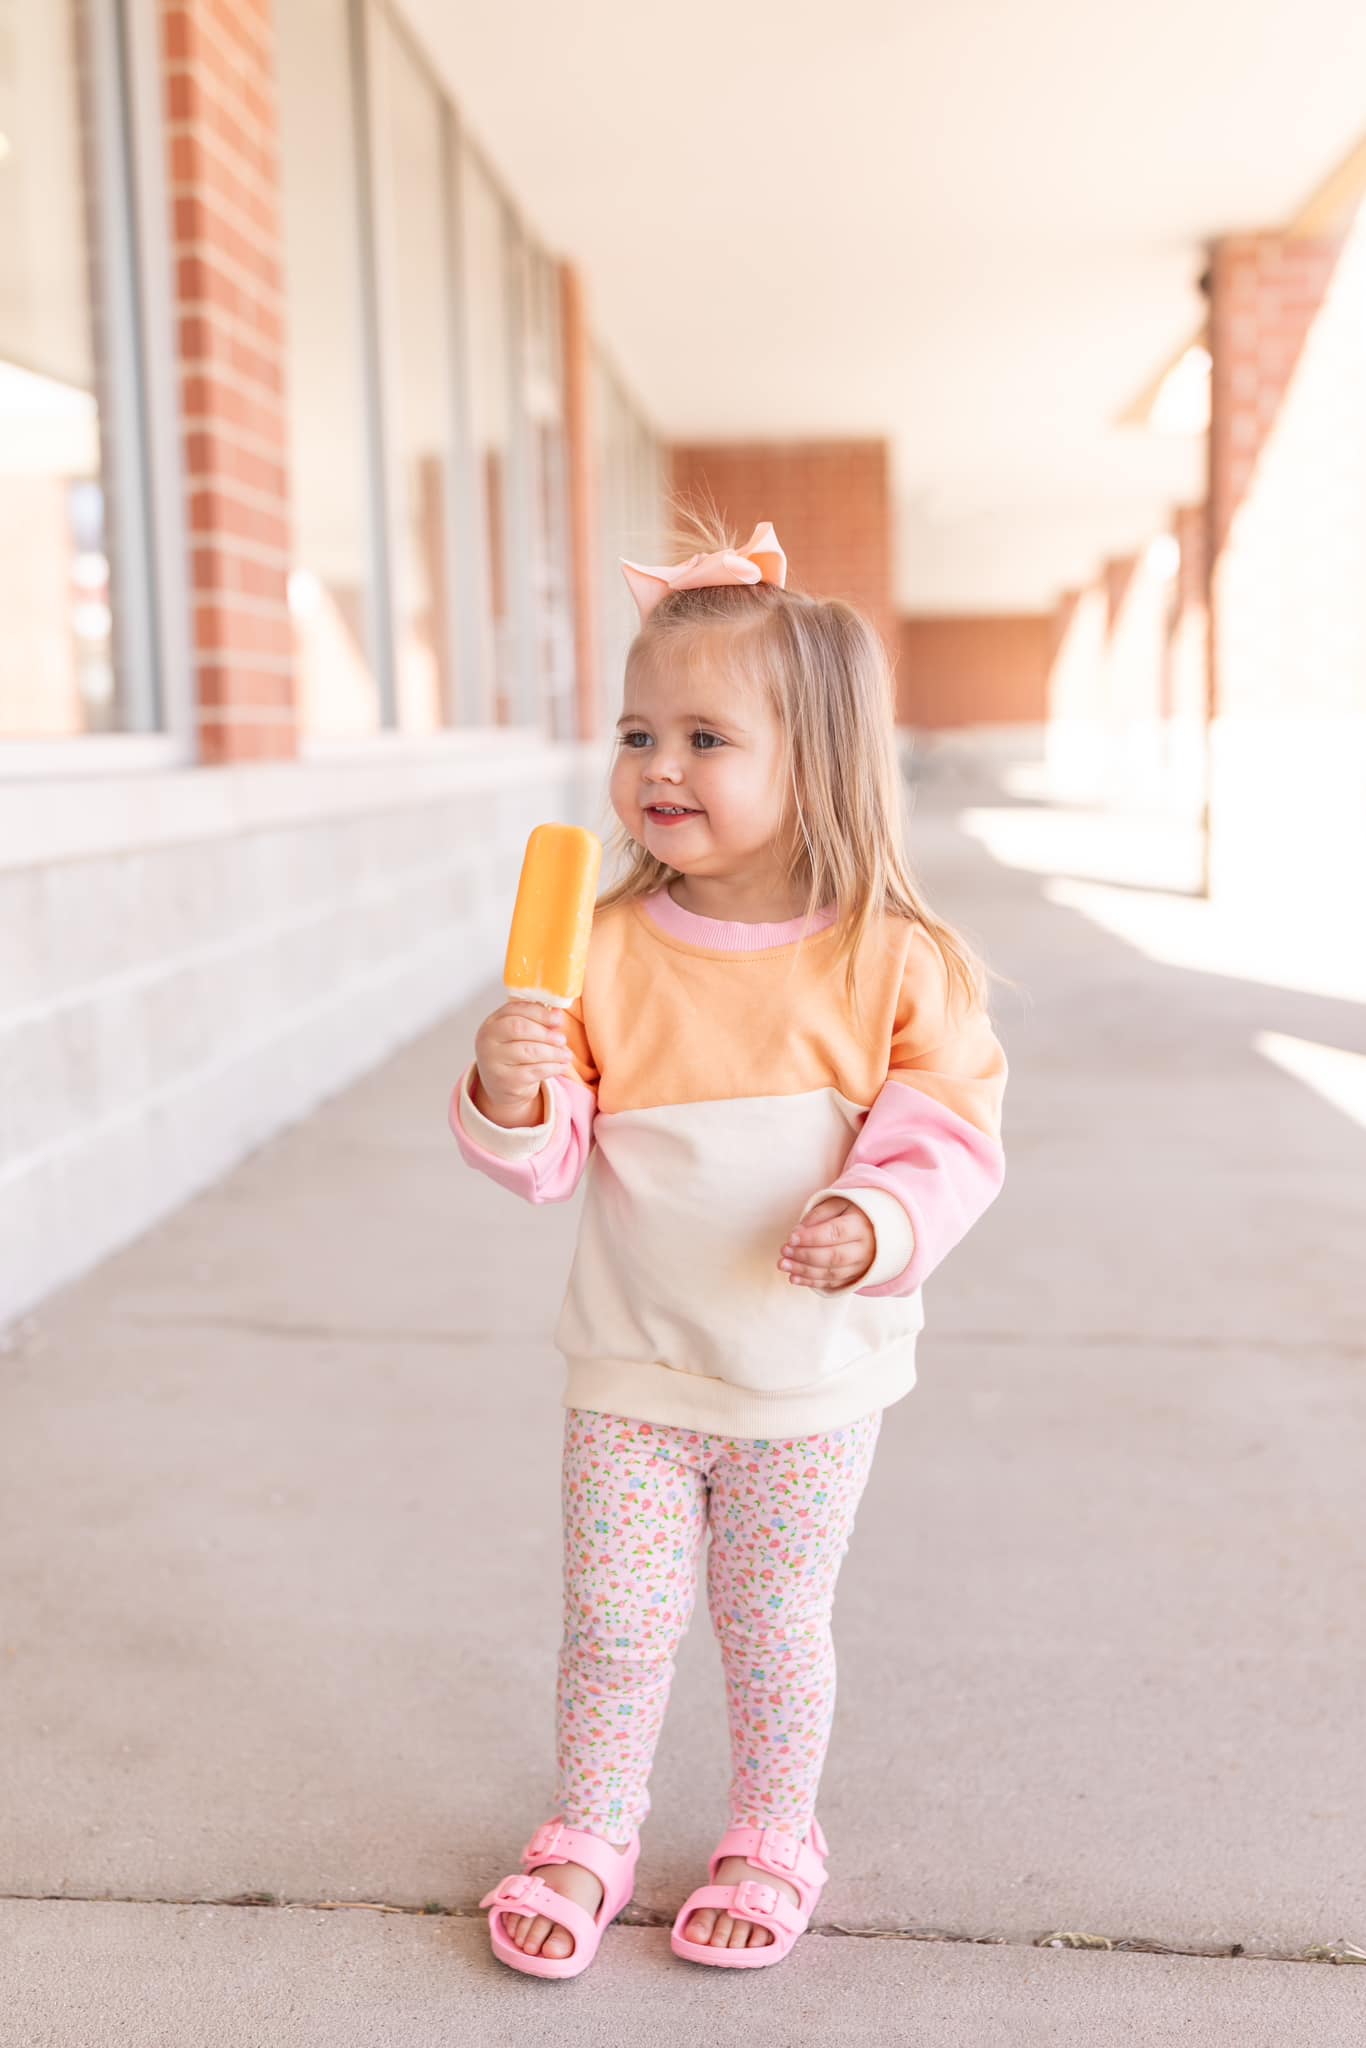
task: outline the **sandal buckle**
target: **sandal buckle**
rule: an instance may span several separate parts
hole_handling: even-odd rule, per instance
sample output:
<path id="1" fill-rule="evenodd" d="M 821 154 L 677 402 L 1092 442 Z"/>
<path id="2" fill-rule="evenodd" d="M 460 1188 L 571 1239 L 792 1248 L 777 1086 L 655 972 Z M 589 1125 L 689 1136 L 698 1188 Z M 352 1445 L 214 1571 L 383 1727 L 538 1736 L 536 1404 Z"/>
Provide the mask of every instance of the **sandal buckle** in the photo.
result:
<path id="1" fill-rule="evenodd" d="M 755 1880 L 746 1880 L 739 1884 L 734 1894 L 734 1904 L 741 1912 L 755 1912 L 769 1916 L 776 1911 L 779 1895 L 774 1887 Z"/>
<path id="2" fill-rule="evenodd" d="M 803 1846 L 796 1836 L 780 1830 L 764 1829 L 760 1843 L 760 1854 L 786 1871 L 795 1868 Z"/>
<path id="3" fill-rule="evenodd" d="M 563 1824 L 558 1821 L 543 1823 L 533 1835 L 524 1853 L 527 1860 L 532 1860 L 557 1853 L 565 1832 Z"/>

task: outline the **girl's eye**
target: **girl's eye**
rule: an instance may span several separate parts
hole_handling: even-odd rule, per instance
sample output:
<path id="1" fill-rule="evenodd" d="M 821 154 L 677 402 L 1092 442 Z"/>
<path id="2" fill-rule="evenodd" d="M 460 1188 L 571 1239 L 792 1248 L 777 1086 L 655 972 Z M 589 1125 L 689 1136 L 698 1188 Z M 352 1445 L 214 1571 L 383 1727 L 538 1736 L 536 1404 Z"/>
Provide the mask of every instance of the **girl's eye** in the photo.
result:
<path id="1" fill-rule="evenodd" d="M 699 751 L 711 751 L 726 744 L 721 736 L 700 730 L 691 735 L 694 742 L 699 743 Z M 640 750 L 633 744 L 637 741 L 649 742 L 650 735 L 638 730 L 625 732 L 619 736 L 619 744 L 623 749 Z"/>

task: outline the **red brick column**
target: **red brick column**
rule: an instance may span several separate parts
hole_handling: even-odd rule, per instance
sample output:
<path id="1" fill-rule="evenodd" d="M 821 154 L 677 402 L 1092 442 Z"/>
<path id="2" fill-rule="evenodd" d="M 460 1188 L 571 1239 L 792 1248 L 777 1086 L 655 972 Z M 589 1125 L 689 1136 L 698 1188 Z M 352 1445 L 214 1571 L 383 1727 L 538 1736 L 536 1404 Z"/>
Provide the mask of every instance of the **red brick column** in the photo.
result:
<path id="1" fill-rule="evenodd" d="M 897 659 L 899 630 L 893 594 L 893 515 L 888 447 L 884 440 L 681 445 L 672 450 L 673 488 L 681 496 L 708 492 L 744 540 L 759 520 L 772 519 L 787 556 L 791 585 L 814 595 L 844 597 L 864 610 L 881 632 L 891 661 Z"/>
<path id="2" fill-rule="evenodd" d="M 560 264 L 565 437 L 574 628 L 578 736 L 587 741 L 597 737 L 601 715 L 598 693 L 600 659 L 599 568 L 597 537 L 598 482 L 595 471 L 592 407 L 592 354 L 585 295 L 577 269 L 568 264 Z"/>
<path id="3" fill-rule="evenodd" d="M 1340 239 L 1301 239 L 1280 233 L 1227 236 L 1213 245 L 1210 278 L 1211 393 L 1210 466 L 1211 537 L 1215 556 L 1226 545 L 1237 510 L 1248 490 L 1260 456 L 1279 413 L 1313 321 L 1321 307 L 1342 247 Z"/>
<path id="4" fill-rule="evenodd" d="M 200 758 L 210 764 L 286 757 L 296 752 L 297 724 L 287 592 L 290 541 L 278 146 L 271 0 L 161 0 L 174 269 L 173 280 L 190 553 Z"/>
<path id="5" fill-rule="evenodd" d="M 1338 889 L 1337 918 L 1359 915 L 1357 878 L 1366 868 L 1366 820 L 1362 814 L 1360 780 L 1366 754 L 1366 474 L 1366 214 L 1360 213 L 1344 237 L 1306 238 L 1283 232 L 1229 236 L 1212 246 L 1209 278 L 1211 354 L 1209 649 L 1209 875 L 1212 894 L 1254 902 L 1269 916 L 1318 919 Z"/>

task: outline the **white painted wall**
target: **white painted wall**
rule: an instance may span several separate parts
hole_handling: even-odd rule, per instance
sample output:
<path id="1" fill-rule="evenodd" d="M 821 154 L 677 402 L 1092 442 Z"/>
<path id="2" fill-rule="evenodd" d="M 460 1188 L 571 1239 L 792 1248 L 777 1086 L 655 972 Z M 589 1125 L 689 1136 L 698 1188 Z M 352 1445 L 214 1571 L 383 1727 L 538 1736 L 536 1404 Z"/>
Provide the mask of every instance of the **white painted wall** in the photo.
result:
<path id="1" fill-rule="evenodd" d="M 247 1153 L 498 975 L 525 841 L 533 825 L 550 817 L 596 825 L 605 769 L 599 752 L 500 733 L 482 745 L 477 734 L 357 760 L 0 785 L 0 1324 L 144 1230 Z"/>

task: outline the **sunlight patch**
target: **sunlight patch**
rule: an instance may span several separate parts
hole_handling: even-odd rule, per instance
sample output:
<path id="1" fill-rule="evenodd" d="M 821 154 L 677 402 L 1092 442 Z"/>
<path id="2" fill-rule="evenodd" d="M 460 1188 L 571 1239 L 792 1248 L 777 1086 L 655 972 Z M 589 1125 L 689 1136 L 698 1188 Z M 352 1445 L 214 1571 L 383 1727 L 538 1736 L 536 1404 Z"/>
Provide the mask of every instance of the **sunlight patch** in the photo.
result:
<path id="1" fill-rule="evenodd" d="M 1253 1037 L 1254 1050 L 1305 1084 L 1354 1121 L 1366 1129 L 1366 1055 L 1274 1032 L 1260 1032 Z"/>

